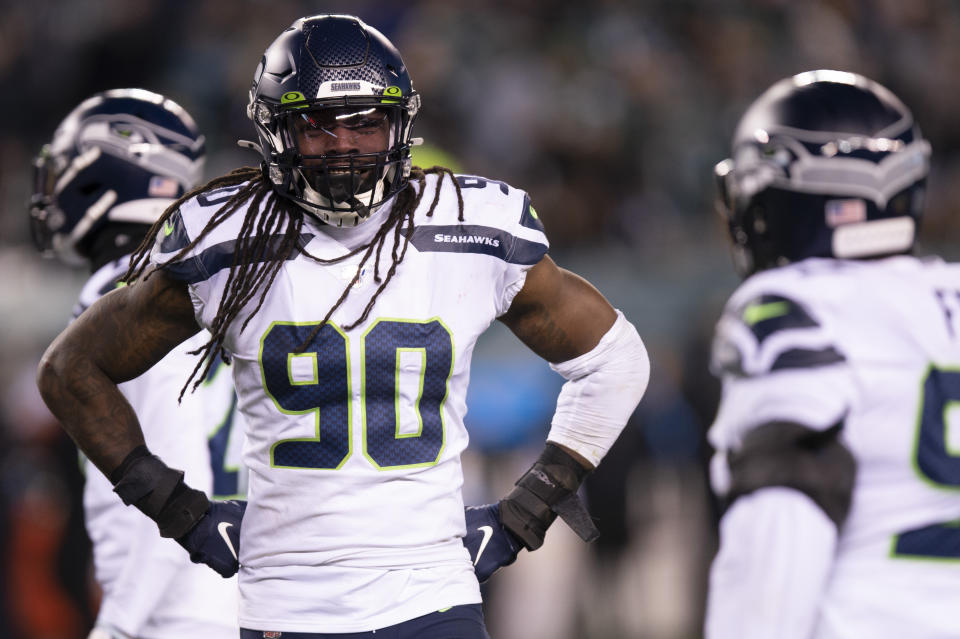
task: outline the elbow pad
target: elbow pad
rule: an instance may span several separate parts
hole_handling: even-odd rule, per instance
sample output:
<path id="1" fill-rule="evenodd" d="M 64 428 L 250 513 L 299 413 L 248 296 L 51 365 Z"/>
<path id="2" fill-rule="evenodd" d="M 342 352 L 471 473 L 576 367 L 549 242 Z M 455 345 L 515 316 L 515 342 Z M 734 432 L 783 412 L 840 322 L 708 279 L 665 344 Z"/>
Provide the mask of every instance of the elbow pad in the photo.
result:
<path id="1" fill-rule="evenodd" d="M 856 460 L 840 438 L 842 422 L 822 431 L 787 422 L 771 422 L 755 428 L 745 436 L 741 448 L 728 454 L 731 477 L 730 504 L 737 498 L 763 488 L 777 486 L 791 488 L 807 495 L 840 528 L 850 510 L 856 474 Z"/>
<path id="2" fill-rule="evenodd" d="M 564 446 L 575 451 L 596 466 L 613 445 L 645 392 L 649 380 L 650 362 L 646 349 L 634 326 L 617 310 L 617 320 L 592 350 L 574 359 L 556 364 L 551 364 L 551 368 L 567 380 L 560 392 L 555 413 L 547 440 Z"/>

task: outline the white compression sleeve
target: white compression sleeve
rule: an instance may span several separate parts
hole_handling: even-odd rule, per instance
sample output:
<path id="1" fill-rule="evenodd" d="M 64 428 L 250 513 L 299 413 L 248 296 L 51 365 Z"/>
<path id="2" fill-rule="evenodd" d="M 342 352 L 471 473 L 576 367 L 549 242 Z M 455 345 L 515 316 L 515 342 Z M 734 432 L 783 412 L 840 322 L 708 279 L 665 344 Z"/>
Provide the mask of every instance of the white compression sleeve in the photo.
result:
<path id="1" fill-rule="evenodd" d="M 720 548 L 711 567 L 705 630 L 706 639 L 769 639 L 810 639 L 814 630 L 819 606 L 832 564 L 838 535 L 836 526 L 808 496 L 790 488 L 769 487 L 738 498 L 723 517 L 720 529 Z"/>
<path id="2" fill-rule="evenodd" d="M 557 400 L 557 407 L 547 441 L 561 445 L 578 453 L 596 466 L 612 446 L 643 395 L 649 379 L 650 363 L 646 349 L 634 326 L 617 310 L 617 320 L 592 350 L 574 359 L 551 365 L 553 369 L 566 379 Z"/>

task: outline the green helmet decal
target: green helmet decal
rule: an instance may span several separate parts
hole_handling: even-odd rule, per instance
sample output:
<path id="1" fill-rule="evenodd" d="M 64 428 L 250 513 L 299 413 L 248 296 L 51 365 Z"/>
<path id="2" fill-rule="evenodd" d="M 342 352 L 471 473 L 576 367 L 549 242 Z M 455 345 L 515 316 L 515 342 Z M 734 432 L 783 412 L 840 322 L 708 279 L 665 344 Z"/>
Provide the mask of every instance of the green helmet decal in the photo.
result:
<path id="1" fill-rule="evenodd" d="M 399 87 L 392 85 L 387 87 L 383 90 L 383 94 L 384 98 L 381 99 L 381 102 L 387 104 L 393 104 L 398 103 L 398 100 L 388 98 L 398 98 L 402 97 L 402 91 Z"/>
<path id="2" fill-rule="evenodd" d="M 281 104 L 287 104 L 295 102 L 300 102 L 305 101 L 305 97 L 301 92 L 297 91 L 292 91 L 284 93 L 281 97 Z"/>

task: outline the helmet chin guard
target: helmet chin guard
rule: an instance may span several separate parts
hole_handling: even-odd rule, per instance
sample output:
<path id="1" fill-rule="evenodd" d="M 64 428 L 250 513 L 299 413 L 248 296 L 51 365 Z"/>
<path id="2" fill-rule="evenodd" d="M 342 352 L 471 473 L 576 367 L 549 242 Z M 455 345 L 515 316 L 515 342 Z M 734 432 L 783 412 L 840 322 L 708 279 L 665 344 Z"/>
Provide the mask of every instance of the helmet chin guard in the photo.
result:
<path id="1" fill-rule="evenodd" d="M 372 212 L 370 208 L 363 203 L 365 199 L 383 202 L 383 180 L 377 180 L 374 188 L 360 193 L 354 194 L 352 190 L 341 181 L 330 185 L 328 195 L 323 195 L 317 190 L 313 188 L 308 180 L 300 174 L 300 178 L 306 183 L 302 186 L 304 200 L 313 207 L 307 208 L 308 212 L 317 217 L 326 223 L 336 226 L 355 226 L 369 217 Z M 342 204 L 342 209 L 338 209 L 338 204 Z"/>

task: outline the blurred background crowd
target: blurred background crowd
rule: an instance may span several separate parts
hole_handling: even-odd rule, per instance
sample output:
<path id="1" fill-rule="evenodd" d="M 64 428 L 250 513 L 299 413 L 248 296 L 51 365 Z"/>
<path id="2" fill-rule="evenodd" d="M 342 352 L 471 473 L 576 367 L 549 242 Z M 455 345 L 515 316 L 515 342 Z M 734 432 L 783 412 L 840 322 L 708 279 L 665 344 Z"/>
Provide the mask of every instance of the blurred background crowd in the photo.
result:
<path id="1" fill-rule="evenodd" d="M 207 178 L 258 159 L 235 142 L 253 135 L 244 110 L 254 69 L 267 43 L 302 14 L 352 12 L 385 33 L 400 48 L 424 105 L 414 133 L 427 139 L 414 161 L 502 180 L 528 191 L 547 230 L 556 262 L 587 277 L 636 324 L 651 351 L 653 371 L 650 389 L 620 440 L 585 489 L 603 537 L 587 548 L 558 523 L 544 548 L 494 577 L 486 587 L 488 626 L 496 639 L 678 639 L 699 636 L 707 567 L 713 551 L 716 508 L 706 492 L 704 435 L 716 408 L 718 385 L 707 369 L 711 328 L 737 280 L 727 253 L 725 232 L 713 207 L 712 165 L 725 157 L 735 122 L 752 99 L 779 78 L 818 67 L 858 71 L 888 86 L 912 108 L 934 150 L 928 205 L 921 236 L 923 252 L 960 258 L 960 123 L 960 4 L 953 0 L 520 0 L 506 1 L 84 0 L 0 0 L 0 430 L 0 629 L 11 639 L 73 639 L 85 636 L 97 605 L 79 507 L 80 481 L 75 450 L 43 407 L 32 380 L 40 353 L 65 324 L 85 275 L 38 258 L 29 240 L 26 205 L 31 189 L 31 160 L 67 111 L 96 91 L 134 85 L 167 94 L 193 114 L 208 143 Z M 562 379 L 495 325 L 477 348 L 467 421 L 472 440 L 466 463 L 466 502 L 490 501 L 508 490 L 504 479 L 519 476 L 542 445 Z"/>

